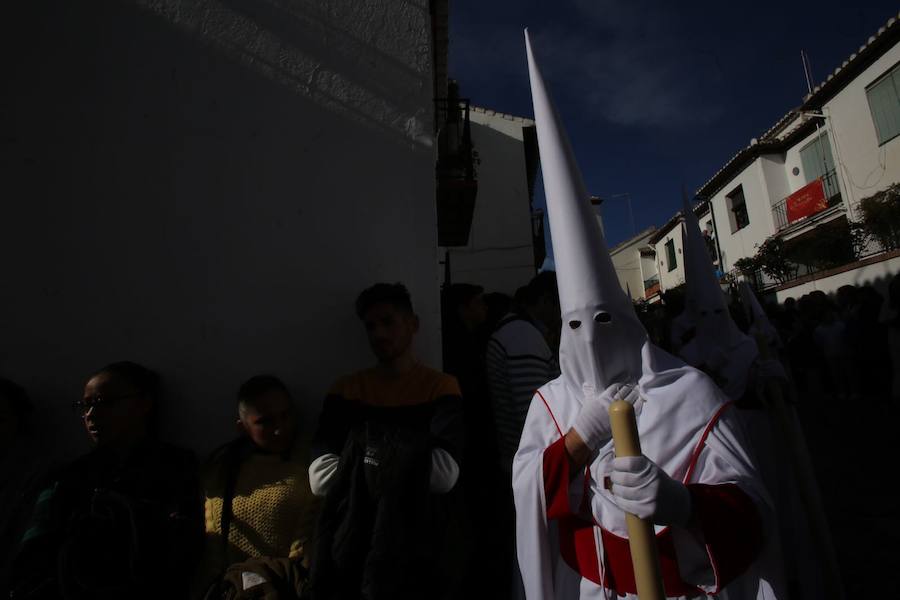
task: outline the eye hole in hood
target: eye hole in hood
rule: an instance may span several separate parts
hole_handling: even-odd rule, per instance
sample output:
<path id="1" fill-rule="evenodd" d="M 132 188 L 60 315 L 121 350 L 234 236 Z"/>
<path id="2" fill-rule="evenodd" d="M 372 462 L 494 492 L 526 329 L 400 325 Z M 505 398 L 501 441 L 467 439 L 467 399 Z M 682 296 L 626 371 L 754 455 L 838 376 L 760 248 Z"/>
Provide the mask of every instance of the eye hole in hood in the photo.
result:
<path id="1" fill-rule="evenodd" d="M 581 321 L 579 320 L 571 320 L 573 321 L 569 321 L 569 324 L 570 328 L 574 330 L 579 328 L 581 325 Z"/>
<path id="2" fill-rule="evenodd" d="M 607 312 L 598 312 L 594 317 L 595 322 L 604 324 L 612 322 L 613 319 L 611 314 Z"/>

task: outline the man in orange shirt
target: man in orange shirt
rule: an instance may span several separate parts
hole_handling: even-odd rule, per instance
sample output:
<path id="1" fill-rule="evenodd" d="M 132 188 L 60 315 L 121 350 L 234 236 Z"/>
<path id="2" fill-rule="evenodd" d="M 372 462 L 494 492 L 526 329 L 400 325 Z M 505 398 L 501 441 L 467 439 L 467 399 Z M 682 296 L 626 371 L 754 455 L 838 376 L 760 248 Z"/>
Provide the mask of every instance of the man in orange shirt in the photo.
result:
<path id="1" fill-rule="evenodd" d="M 424 585 L 434 586 L 434 571 L 447 509 L 440 497 L 454 488 L 458 477 L 462 435 L 461 398 L 456 379 L 417 362 L 411 348 L 420 324 L 404 285 L 379 283 L 363 291 L 356 301 L 356 312 L 365 325 L 377 365 L 338 379 L 325 399 L 311 454 L 310 485 L 314 494 L 326 497 L 320 524 L 317 564 L 313 568 L 314 598 L 381 597 L 400 598 L 420 596 Z"/>

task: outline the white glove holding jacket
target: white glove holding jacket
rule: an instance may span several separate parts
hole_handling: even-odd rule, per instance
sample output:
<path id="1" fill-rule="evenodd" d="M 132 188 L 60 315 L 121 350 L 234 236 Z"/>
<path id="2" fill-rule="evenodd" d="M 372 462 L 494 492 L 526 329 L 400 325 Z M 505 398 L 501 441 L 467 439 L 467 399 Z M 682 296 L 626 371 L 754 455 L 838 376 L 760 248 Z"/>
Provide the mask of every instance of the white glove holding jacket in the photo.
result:
<path id="1" fill-rule="evenodd" d="M 626 384 L 614 383 L 599 394 L 594 393 L 592 389 L 585 387 L 585 397 L 580 411 L 572 427 L 590 449 L 596 450 L 604 445 L 611 437 L 611 426 L 609 418 L 609 407 L 615 400 L 624 400 L 633 405 L 640 397 L 637 386 L 630 383 Z"/>
<path id="2" fill-rule="evenodd" d="M 612 484 L 611 489 L 616 504 L 623 510 L 659 525 L 686 525 L 691 515 L 691 502 L 690 493 L 684 484 L 670 477 L 646 456 L 613 458 L 612 470 L 609 476 Z"/>

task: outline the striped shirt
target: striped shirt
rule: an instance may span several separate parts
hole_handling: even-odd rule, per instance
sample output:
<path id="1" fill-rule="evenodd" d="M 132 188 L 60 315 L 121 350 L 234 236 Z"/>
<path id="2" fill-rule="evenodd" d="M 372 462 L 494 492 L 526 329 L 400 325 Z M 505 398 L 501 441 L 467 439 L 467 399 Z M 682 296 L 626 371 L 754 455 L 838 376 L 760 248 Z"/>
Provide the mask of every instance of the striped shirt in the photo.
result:
<path id="1" fill-rule="evenodd" d="M 500 464 L 507 471 L 511 471 L 511 467 L 532 398 L 538 388 L 559 375 L 556 359 L 539 329 L 530 320 L 510 314 L 505 317 L 488 342 L 486 354 L 486 371 L 493 414 L 497 431 Z"/>

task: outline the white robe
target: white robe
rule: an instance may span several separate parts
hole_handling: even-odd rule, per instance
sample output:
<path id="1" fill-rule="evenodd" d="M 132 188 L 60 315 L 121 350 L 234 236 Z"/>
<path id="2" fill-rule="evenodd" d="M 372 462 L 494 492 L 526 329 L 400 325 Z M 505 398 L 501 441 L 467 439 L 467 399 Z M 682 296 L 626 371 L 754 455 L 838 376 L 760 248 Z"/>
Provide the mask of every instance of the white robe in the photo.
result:
<path id="1" fill-rule="evenodd" d="M 612 441 L 601 448 L 588 470 L 590 476 L 576 475 L 568 486 L 568 505 L 573 513 L 586 512 L 587 505 L 595 524 L 582 525 L 581 543 L 587 535 L 588 552 L 578 554 L 576 563 L 593 563 L 575 570 L 563 556 L 561 537 L 570 539 L 571 530 L 556 516 L 548 520 L 548 501 L 558 508 L 559 495 L 548 499 L 546 478 L 562 482 L 553 464 L 569 464 L 559 460 L 560 437 L 569 430 L 580 409 L 582 399 L 569 392 L 561 377 L 542 387 L 534 397 L 513 466 L 513 484 L 517 515 L 517 555 L 528 600 L 617 598 L 616 593 L 582 575 L 597 567 L 600 582 L 611 583 L 611 557 L 603 541 L 615 536 L 627 538 L 624 514 L 613 502 L 603 483 L 613 457 Z M 643 453 L 674 478 L 689 484 L 735 484 L 751 501 L 765 535 L 775 525 L 770 503 L 747 451 L 740 425 L 722 394 L 706 376 L 646 342 L 642 350 L 643 374 L 639 382 L 643 403 L 636 407 L 639 434 Z M 766 544 L 756 559 L 731 583 L 720 581 L 720 569 L 731 560 L 721 543 L 713 549 L 698 529 L 671 528 L 671 533 L 657 526 L 658 541 L 668 534 L 677 562 L 677 570 L 683 583 L 702 589 L 707 594 L 730 599 L 775 599 L 781 584 L 761 577 L 772 554 Z M 702 521 L 701 510 L 692 491 L 695 515 Z M 729 522 L 722 522 L 723 527 L 709 530 L 728 531 Z M 636 594 L 625 594 L 625 598 L 636 599 Z"/>

